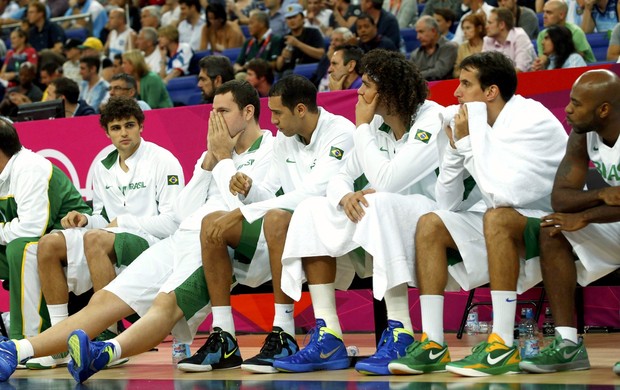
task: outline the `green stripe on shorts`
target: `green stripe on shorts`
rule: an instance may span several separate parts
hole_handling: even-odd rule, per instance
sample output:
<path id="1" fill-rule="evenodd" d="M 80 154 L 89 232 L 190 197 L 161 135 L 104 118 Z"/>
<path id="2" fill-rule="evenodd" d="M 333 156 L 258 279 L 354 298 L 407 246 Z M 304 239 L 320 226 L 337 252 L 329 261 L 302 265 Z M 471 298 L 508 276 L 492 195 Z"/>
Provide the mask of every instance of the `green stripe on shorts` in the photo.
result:
<path id="1" fill-rule="evenodd" d="M 528 260 L 539 256 L 539 238 L 541 218 L 536 218 L 528 217 L 527 219 L 526 226 L 523 233 L 523 237 L 525 245 L 525 259 Z"/>
<path id="2" fill-rule="evenodd" d="M 115 233 L 114 248 L 117 260 L 117 267 L 126 266 L 130 264 L 144 251 L 149 248 L 148 242 L 142 237 L 129 233 Z"/>
<path id="3" fill-rule="evenodd" d="M 174 290 L 178 306 L 184 314 L 184 317 L 187 321 L 208 304 L 210 300 L 206 280 L 204 274 L 203 266 L 200 266 L 179 286 Z"/>
<path id="4" fill-rule="evenodd" d="M 244 218 L 242 222 L 242 231 L 238 246 L 235 248 L 234 259 L 244 264 L 250 264 L 255 254 L 262 227 L 263 218 L 258 219 L 252 223 L 250 223 Z"/>

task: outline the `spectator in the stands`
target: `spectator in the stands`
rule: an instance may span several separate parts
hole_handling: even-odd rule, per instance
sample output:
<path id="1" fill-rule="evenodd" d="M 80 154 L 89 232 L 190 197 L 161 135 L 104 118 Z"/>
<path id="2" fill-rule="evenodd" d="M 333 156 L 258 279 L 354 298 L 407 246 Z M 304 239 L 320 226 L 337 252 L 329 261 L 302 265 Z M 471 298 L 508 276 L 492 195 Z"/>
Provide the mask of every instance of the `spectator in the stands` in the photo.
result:
<path id="1" fill-rule="evenodd" d="M 457 16 L 458 20 L 463 12 L 461 8 L 462 0 L 426 0 L 424 3 L 424 8 L 420 16 L 426 15 L 433 16 L 435 8 L 450 8 Z"/>
<path id="2" fill-rule="evenodd" d="M 459 46 L 455 63 L 453 75 L 455 78 L 459 78 L 460 73 L 460 69 L 459 65 L 463 59 L 471 55 L 482 51 L 483 43 L 483 39 L 486 34 L 486 16 L 482 13 L 469 14 L 461 21 L 461 25 L 465 41 Z"/>
<path id="3" fill-rule="evenodd" d="M 315 72 L 311 78 L 311 80 L 317 87 L 319 92 L 329 91 L 329 75 L 328 70 L 331 64 L 331 59 L 335 51 L 336 47 L 349 43 L 350 44 L 357 44 L 357 40 L 351 31 L 345 27 L 338 27 L 332 32 L 330 44 L 325 55 L 322 56 Z"/>
<path id="4" fill-rule="evenodd" d="M 320 30 L 324 36 L 329 36 L 329 23 L 331 16 L 333 12 L 331 9 L 325 7 L 323 0 L 307 0 L 307 6 L 304 12 L 305 20 L 305 27 L 314 27 Z"/>
<path id="5" fill-rule="evenodd" d="M 150 70 L 154 70 L 158 74 L 162 59 L 160 50 L 158 48 L 158 32 L 152 27 L 143 27 L 139 33 L 136 42 L 137 48 L 143 52 L 146 62 Z"/>
<path id="6" fill-rule="evenodd" d="M 619 23 L 620 3 L 616 0 L 584 0 L 581 27 L 585 34 L 596 32 L 605 32 L 613 30 L 614 26 Z"/>
<path id="7" fill-rule="evenodd" d="M 135 6 L 133 0 L 108 0 L 108 3 L 106 7 L 109 11 L 114 8 L 118 8 L 122 9 L 126 11 L 129 10 L 127 25 L 130 28 L 135 32 L 139 31 L 141 28 L 141 12 L 139 8 Z M 128 16 L 123 16 L 126 18 Z"/>
<path id="8" fill-rule="evenodd" d="M 284 41 L 285 47 L 282 51 L 282 54 L 277 58 L 276 65 L 277 70 L 286 74 L 291 72 L 297 64 L 302 64 L 318 62 L 325 52 L 323 35 L 316 29 L 304 27 L 304 19 L 303 8 L 300 4 L 294 3 L 287 6 L 285 16 L 287 24 L 292 34 L 284 36 Z"/>
<path id="9" fill-rule="evenodd" d="M 65 41 L 65 34 L 62 28 L 54 22 L 50 21 L 46 16 L 46 9 L 44 4 L 34 0 L 28 5 L 27 20 L 31 27 L 28 33 L 28 40 L 31 46 L 38 52 L 48 48 L 58 53 L 62 53 L 63 45 Z"/>
<path id="10" fill-rule="evenodd" d="M 120 73 L 113 76 L 110 82 L 109 93 L 109 97 L 122 96 L 129 97 L 135 99 L 140 107 L 143 111 L 152 109 L 145 101 L 138 99 L 138 95 L 136 81 L 131 75 L 124 73 Z"/>
<path id="11" fill-rule="evenodd" d="M 267 13 L 259 10 L 255 10 L 250 13 L 248 28 L 250 36 L 244 43 L 234 65 L 235 73 L 242 73 L 246 71 L 248 62 L 253 59 L 259 58 L 267 61 L 274 70 L 277 58 L 280 54 L 283 47 L 283 38 L 273 34 L 269 26 L 269 17 Z"/>
<path id="12" fill-rule="evenodd" d="M 415 63 L 421 74 L 427 81 L 436 80 L 440 80 L 452 78 L 455 60 L 457 55 L 458 46 L 455 42 L 449 41 L 440 36 L 437 23 L 433 17 L 426 15 L 421 17 L 416 24 L 416 31 L 420 46 L 411 53 L 411 61 Z"/>
<path id="13" fill-rule="evenodd" d="M 126 18 L 124 9 L 117 8 L 110 10 L 108 24 L 110 31 L 104 47 L 104 51 L 109 58 L 113 59 L 115 55 L 124 53 L 126 51 L 134 49 L 136 46 L 136 32 L 127 25 Z"/>
<path id="14" fill-rule="evenodd" d="M 0 25 L 10 24 L 9 21 L 13 20 L 11 16 L 21 8 L 16 1 L 10 0 L 0 0 Z"/>
<path id="15" fill-rule="evenodd" d="M 333 11 L 330 17 L 329 25 L 332 31 L 338 28 L 343 27 L 350 29 L 354 25 L 357 18 L 362 12 L 358 5 L 351 4 L 351 0 L 333 0 L 332 4 L 333 6 Z"/>
<path id="16" fill-rule="evenodd" d="M 19 85 L 8 89 L 6 95 L 13 104 L 18 105 L 25 103 L 38 102 L 43 98 L 43 93 L 39 87 L 34 82 L 36 75 L 36 66 L 29 62 L 23 62 L 19 68 Z"/>
<path id="17" fill-rule="evenodd" d="M 380 48 L 388 50 L 398 51 L 398 47 L 394 45 L 393 41 L 379 33 L 374 20 L 370 15 L 363 13 L 358 16 L 355 24 L 357 36 L 359 40 L 358 43 L 359 47 L 366 53 L 374 49 Z"/>
<path id="18" fill-rule="evenodd" d="M 219 86 L 228 81 L 234 79 L 234 72 L 233 67 L 229 59 L 224 56 L 208 56 L 202 58 L 199 62 L 200 71 L 198 77 L 198 83 L 197 85 L 201 91 L 204 103 L 208 104 L 213 103 L 213 99 L 215 95 L 215 91 Z"/>
<path id="19" fill-rule="evenodd" d="M 60 99 L 64 100 L 65 116 L 66 118 L 92 115 L 96 115 L 96 111 L 83 100 L 79 98 L 79 87 L 74 81 L 65 77 L 61 77 L 52 81 L 48 89 L 47 100 L 53 100 Z"/>
<path id="20" fill-rule="evenodd" d="M 99 73 L 101 62 L 99 58 L 95 56 L 85 56 L 80 59 L 80 74 L 82 78 L 82 82 L 80 84 L 80 99 L 82 99 L 96 111 L 99 112 L 100 105 L 102 101 L 107 98 L 109 84 L 101 77 L 100 78 Z"/>
<path id="21" fill-rule="evenodd" d="M 11 87 L 17 85 L 20 63 L 29 62 L 36 66 L 38 61 L 37 51 L 28 43 L 28 35 L 24 30 L 17 28 L 10 33 L 11 48 L 7 53 L 1 70 L 0 71 L 0 78 L 9 82 L 8 86 Z"/>
<path id="22" fill-rule="evenodd" d="M 180 12 L 180 21 L 178 25 L 179 43 L 187 43 L 195 51 L 201 50 L 201 40 L 204 33 L 205 19 L 201 15 L 201 5 L 200 0 L 179 0 Z"/>
<path id="23" fill-rule="evenodd" d="M 536 39 L 539 32 L 539 25 L 538 18 L 535 12 L 531 9 L 517 4 L 517 0 L 498 0 L 499 6 L 507 8 L 512 12 L 516 19 L 515 26 L 523 28 L 531 40 L 532 39 Z"/>
<path id="24" fill-rule="evenodd" d="M 582 67 L 587 65 L 582 56 L 576 52 L 571 36 L 571 32 L 565 26 L 555 25 L 546 29 L 546 34 L 543 40 L 543 53 L 550 59 L 546 69 L 570 68 L 577 67 Z"/>
<path id="25" fill-rule="evenodd" d="M 76 39 L 70 38 L 66 40 L 64 47 L 64 52 L 66 60 L 63 64 L 63 75 L 68 78 L 78 83 L 82 80 L 79 72 L 79 60 L 81 55 L 81 51 L 78 47 L 83 43 Z"/>
<path id="26" fill-rule="evenodd" d="M 58 65 L 57 63 L 52 61 L 53 62 L 47 62 L 42 64 L 39 69 L 39 79 L 41 86 L 45 87 L 41 101 L 45 101 L 47 96 L 49 86 L 52 81 L 60 77 L 63 77 L 63 68 Z"/>
<path id="27" fill-rule="evenodd" d="M 237 0 L 233 1 L 226 1 L 226 9 L 228 16 L 228 20 L 236 22 L 241 25 L 247 25 L 249 22 L 249 18 L 252 11 L 262 11 L 266 12 L 268 10 L 265 6 L 262 1 L 246 0 Z"/>
<path id="28" fill-rule="evenodd" d="M 63 17 L 66 12 L 69 8 L 69 0 L 46 0 L 46 4 L 49 9 L 50 13 L 50 18 Z"/>
<path id="29" fill-rule="evenodd" d="M 284 36 L 290 33 L 290 31 L 288 27 L 284 16 L 285 12 L 285 7 L 282 3 L 282 0 L 265 0 L 264 2 L 269 14 L 270 20 L 270 27 L 274 35 Z"/>
<path id="30" fill-rule="evenodd" d="M 607 61 L 618 61 L 620 58 L 620 23 L 613 28 L 611 35 L 607 53 Z"/>
<path id="31" fill-rule="evenodd" d="M 152 6 L 147 6 L 141 9 L 141 15 L 140 19 L 142 28 L 149 27 L 156 29 L 160 27 L 160 23 L 161 17 L 160 8 L 156 6 L 150 5 Z"/>
<path id="32" fill-rule="evenodd" d="M 203 40 L 201 44 L 201 50 L 207 49 L 207 43 L 213 53 L 220 53 L 225 50 L 242 46 L 245 38 L 237 22 L 228 21 L 225 8 L 221 4 L 215 3 L 207 6 L 206 14 L 207 18 L 207 25 L 203 27 Z"/>
<path id="33" fill-rule="evenodd" d="M 413 28 L 418 18 L 418 5 L 416 0 L 383 0 L 383 9 L 388 12 L 389 12 L 395 16 L 398 22 L 399 28 Z"/>
<path id="34" fill-rule="evenodd" d="M 177 29 L 172 26 L 163 26 L 158 31 L 158 39 L 161 58 L 158 73 L 165 83 L 174 78 L 188 74 L 189 65 L 193 54 L 191 47 L 188 43 L 179 43 L 179 34 Z"/>
<path id="35" fill-rule="evenodd" d="M 132 50 L 123 54 L 123 71 L 133 77 L 139 84 L 139 93 L 140 99 L 144 100 L 152 109 L 173 107 L 173 105 L 165 85 L 157 73 L 151 71 L 146 63 L 143 55 L 140 50 Z"/>
<path id="36" fill-rule="evenodd" d="M 28 5 L 31 0 L 17 0 L 17 2 L 13 2 L 9 3 L 0 17 L 0 25 L 3 25 L 19 23 L 26 18 L 27 10 Z M 27 29 L 24 30 L 27 31 Z"/>
<path id="37" fill-rule="evenodd" d="M 451 9 L 447 8 L 436 8 L 434 14 L 432 15 L 438 24 L 440 35 L 450 41 L 453 38 L 454 34 L 451 30 L 453 25 L 456 20 L 456 15 Z"/>
<path id="38" fill-rule="evenodd" d="M 370 16 L 374 22 L 378 33 L 380 35 L 391 40 L 395 47 L 399 49 L 401 41 L 400 30 L 396 17 L 390 13 L 382 9 L 383 0 L 360 0 L 360 7 L 362 12 Z M 359 37 L 360 35 L 357 31 L 357 22 L 351 27 L 351 31 Z"/>
<path id="39" fill-rule="evenodd" d="M 108 21 L 108 16 L 104 7 L 96 0 L 78 0 L 66 11 L 65 16 L 79 15 L 84 14 L 90 14 L 90 19 L 92 22 L 92 28 L 93 36 L 100 37 L 101 33 Z M 89 21 L 87 18 L 82 19 L 77 19 L 63 23 L 63 27 L 66 29 L 80 27 L 87 28 Z"/>
<path id="40" fill-rule="evenodd" d="M 274 75 L 273 70 L 268 62 L 259 58 L 249 60 L 247 67 L 247 72 L 246 79 L 257 91 L 260 97 L 267 97 L 270 89 L 274 81 Z"/>
<path id="41" fill-rule="evenodd" d="M 490 5 L 483 0 L 463 0 L 462 2 L 464 6 L 469 7 L 469 11 L 463 14 L 460 20 L 452 40 L 453 41 L 460 45 L 464 41 L 462 32 L 461 23 L 464 19 L 464 18 L 470 14 L 483 13 L 485 16 L 485 20 L 488 20 L 491 11 L 494 7 Z"/>
<path id="42" fill-rule="evenodd" d="M 162 7 L 161 11 L 162 13 L 160 26 L 162 27 L 170 25 L 177 27 L 178 24 L 181 18 L 180 13 L 180 6 L 178 0 L 166 0 L 164 5 Z"/>
<path id="43" fill-rule="evenodd" d="M 328 87 L 330 91 L 344 90 L 349 89 L 358 89 L 362 84 L 361 71 L 361 62 L 364 52 L 359 47 L 352 45 L 343 45 L 335 48 L 328 71 L 329 75 L 329 82 Z"/>

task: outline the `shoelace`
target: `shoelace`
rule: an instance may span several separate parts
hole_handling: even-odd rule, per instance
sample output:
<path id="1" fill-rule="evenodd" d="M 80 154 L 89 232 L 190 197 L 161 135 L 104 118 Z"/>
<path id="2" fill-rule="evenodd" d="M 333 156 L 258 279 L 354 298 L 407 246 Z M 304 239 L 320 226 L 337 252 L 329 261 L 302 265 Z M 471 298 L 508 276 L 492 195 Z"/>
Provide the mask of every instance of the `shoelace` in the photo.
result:
<path id="1" fill-rule="evenodd" d="M 475 356 L 485 352 L 486 349 L 489 344 L 488 342 L 484 341 L 483 341 L 472 348 L 472 355 Z"/>
<path id="2" fill-rule="evenodd" d="M 382 337 L 382 345 L 378 346 L 377 351 L 374 355 L 374 357 L 379 358 L 389 358 L 394 356 L 392 352 L 396 350 L 396 343 L 394 339 L 395 338 L 392 333 L 386 330 L 382 333 L 387 337 Z"/>
<path id="3" fill-rule="evenodd" d="M 272 332 L 268 336 L 263 346 L 260 351 L 260 354 L 269 356 L 277 354 L 281 351 L 281 347 L 284 343 L 281 333 Z"/>
<path id="4" fill-rule="evenodd" d="M 216 352 L 219 348 L 219 344 L 224 344 L 224 338 L 221 332 L 212 332 L 203 346 L 200 347 L 196 353 L 197 355 L 206 351 L 209 352 Z"/>
<path id="5" fill-rule="evenodd" d="M 408 346 L 407 345 L 406 352 L 407 354 L 411 354 L 414 350 L 422 346 L 422 342 L 418 341 L 414 341 L 413 343 Z"/>
<path id="6" fill-rule="evenodd" d="M 320 328 L 315 326 L 308 332 L 304 338 L 304 348 L 300 350 L 299 354 L 303 354 L 304 356 L 308 354 L 313 354 L 320 350 L 320 348 L 318 344 L 321 334 Z M 311 340 L 307 343 L 305 342 L 309 335 Z"/>

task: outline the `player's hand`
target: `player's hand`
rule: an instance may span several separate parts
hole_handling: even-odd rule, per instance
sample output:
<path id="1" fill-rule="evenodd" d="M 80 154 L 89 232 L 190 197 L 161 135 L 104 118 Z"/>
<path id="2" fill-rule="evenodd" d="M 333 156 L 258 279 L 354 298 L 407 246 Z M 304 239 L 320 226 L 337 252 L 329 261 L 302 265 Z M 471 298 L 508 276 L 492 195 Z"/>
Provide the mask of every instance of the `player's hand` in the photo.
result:
<path id="1" fill-rule="evenodd" d="M 225 244 L 224 235 L 228 230 L 243 220 L 243 215 L 238 208 L 221 216 L 207 226 L 204 232 L 204 237 L 208 244 L 219 245 Z"/>
<path id="2" fill-rule="evenodd" d="M 61 224 L 64 229 L 79 227 L 82 227 L 86 225 L 88 221 L 87 217 L 83 214 L 77 211 L 70 211 L 66 216 L 61 219 Z"/>
<path id="3" fill-rule="evenodd" d="M 358 127 L 362 124 L 366 124 L 371 122 L 375 114 L 378 102 L 378 98 L 379 94 L 377 93 L 371 97 L 367 95 L 358 95 L 358 101 L 356 104 L 355 115 L 356 113 L 356 126 Z"/>
<path id="4" fill-rule="evenodd" d="M 237 172 L 234 176 L 232 176 L 229 184 L 229 188 L 231 193 L 236 196 L 239 194 L 245 196 L 247 196 L 252 186 L 252 179 L 247 175 L 241 172 Z"/>
<path id="5" fill-rule="evenodd" d="M 576 231 L 588 225 L 588 222 L 584 221 L 582 213 L 555 213 L 548 215 L 541 218 L 541 227 L 550 227 L 554 228 L 550 231 L 550 236 L 554 236 L 561 233 L 563 231 Z"/>
<path id="6" fill-rule="evenodd" d="M 343 208 L 346 215 L 352 222 L 356 223 L 360 221 L 365 214 L 364 207 L 369 207 L 369 204 L 365 197 L 366 194 L 369 194 L 377 192 L 373 189 L 366 189 L 359 191 L 350 193 L 346 195 L 341 199 L 340 204 Z"/>
<path id="7" fill-rule="evenodd" d="M 469 135 L 468 116 L 467 106 L 464 104 L 462 104 L 458 112 L 455 116 L 455 125 L 453 137 L 455 141 L 457 141 Z"/>
<path id="8" fill-rule="evenodd" d="M 231 158 L 233 148 L 234 148 L 238 139 L 243 132 L 239 132 L 235 137 L 231 137 L 228 127 L 221 113 L 219 112 L 211 111 L 208 123 L 209 127 L 208 136 L 208 146 L 216 159 L 220 161 L 227 158 Z"/>
<path id="9" fill-rule="evenodd" d="M 599 195 L 600 199 L 607 205 L 612 206 L 620 206 L 620 187 L 607 187 L 600 190 Z"/>

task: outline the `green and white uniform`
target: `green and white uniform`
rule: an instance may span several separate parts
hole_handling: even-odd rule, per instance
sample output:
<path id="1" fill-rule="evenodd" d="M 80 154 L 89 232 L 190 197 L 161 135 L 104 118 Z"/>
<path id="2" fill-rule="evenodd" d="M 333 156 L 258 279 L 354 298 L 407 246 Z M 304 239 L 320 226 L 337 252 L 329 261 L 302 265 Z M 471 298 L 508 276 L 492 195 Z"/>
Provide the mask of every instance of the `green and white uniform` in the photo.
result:
<path id="1" fill-rule="evenodd" d="M 42 303 L 42 297 L 36 259 L 37 244 L 40 237 L 53 229 L 62 229 L 60 221 L 71 209 L 86 213 L 91 212 L 79 193 L 65 174 L 46 159 L 27 149 L 23 149 L 13 156 L 0 174 L 0 279 L 9 280 L 10 292 L 10 337 L 17 339 L 36 335 L 50 325 L 46 308 Z"/>

